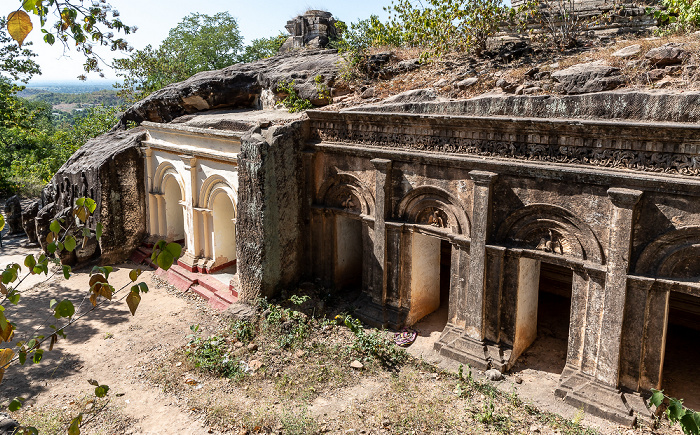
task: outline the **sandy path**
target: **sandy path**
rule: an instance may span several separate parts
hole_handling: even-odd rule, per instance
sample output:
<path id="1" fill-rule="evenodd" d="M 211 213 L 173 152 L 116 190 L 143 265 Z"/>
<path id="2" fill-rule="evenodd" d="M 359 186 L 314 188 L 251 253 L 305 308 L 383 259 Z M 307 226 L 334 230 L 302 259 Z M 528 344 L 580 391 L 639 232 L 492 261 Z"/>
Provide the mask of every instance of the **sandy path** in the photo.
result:
<path id="1" fill-rule="evenodd" d="M 141 381 L 139 365 L 162 355 L 186 343 L 185 336 L 191 324 L 201 323 L 205 334 L 217 323 L 204 303 L 170 294 L 165 288 L 158 288 L 152 280 L 152 271 L 143 272 L 140 279 L 148 284 L 151 290 L 143 298 L 136 315 L 132 317 L 124 301 L 116 301 L 84 318 L 67 331 L 68 339 L 61 339 L 52 351 L 46 351 L 43 361 L 38 365 L 13 366 L 7 372 L 0 388 L 0 399 L 5 402 L 17 396 L 25 397 L 29 404 L 38 405 L 65 406 L 71 401 L 93 391 L 87 379 L 93 379 L 110 386 L 113 403 L 120 407 L 123 414 L 136 421 L 130 432 L 151 434 L 190 433 L 208 433 L 207 429 L 194 419 L 184 404 L 172 404 L 173 399 L 164 395 L 160 390 Z M 50 299 L 70 298 L 77 307 L 88 288 L 88 270 L 78 272 L 69 280 L 56 276 L 25 291 L 19 306 L 6 306 L 6 316 L 16 322 L 18 339 L 24 339 L 48 318 L 52 319 L 49 304 Z M 127 273 L 136 266 L 127 264 L 116 267 L 109 280 L 117 288 L 130 282 Z M 19 255 L 27 255 L 19 249 L 11 253 L 6 248 L 0 257 L 0 266 L 19 259 Z"/>

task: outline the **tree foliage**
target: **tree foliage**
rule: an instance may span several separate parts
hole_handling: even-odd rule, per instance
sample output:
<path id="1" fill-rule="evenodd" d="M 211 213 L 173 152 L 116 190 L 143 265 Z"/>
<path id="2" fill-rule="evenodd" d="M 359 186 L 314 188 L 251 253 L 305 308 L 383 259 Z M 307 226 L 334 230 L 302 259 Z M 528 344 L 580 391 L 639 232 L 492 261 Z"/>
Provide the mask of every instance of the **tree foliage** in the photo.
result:
<path id="1" fill-rule="evenodd" d="M 85 56 L 84 68 L 86 72 L 100 72 L 99 58 L 94 50 L 96 46 L 105 46 L 114 51 L 128 49 L 128 43 L 122 38 L 114 33 L 123 32 L 126 36 L 137 29 L 132 26 L 128 26 L 121 21 L 119 12 L 110 5 L 106 0 L 87 1 L 81 0 L 19 0 L 16 4 L 18 8 L 8 13 L 4 26 L 10 35 L 17 43 L 20 48 L 28 34 L 35 30 L 31 16 L 38 20 L 40 32 L 44 34 L 43 39 L 49 46 L 59 42 L 67 49 L 72 47 Z"/>
<path id="2" fill-rule="evenodd" d="M 116 86 L 120 89 L 120 93 L 127 101 L 136 101 L 155 91 L 171 83 L 185 80 L 198 72 L 223 68 L 239 61 L 238 55 L 243 45 L 237 22 L 228 12 L 222 12 L 211 16 L 197 13 L 186 16 L 175 28 L 171 29 L 168 36 L 158 48 L 153 48 L 150 44 L 141 50 L 134 51 L 128 57 L 115 60 L 113 65 L 124 82 Z"/>
<path id="3" fill-rule="evenodd" d="M 287 38 L 285 34 L 280 34 L 280 35 L 267 38 L 261 38 L 252 40 L 250 44 L 245 47 L 242 54 L 238 57 L 238 62 L 247 63 L 271 57 L 277 54 L 280 48 Z"/>
<path id="4" fill-rule="evenodd" d="M 410 45 L 424 48 L 427 53 L 439 55 L 451 51 L 468 51 L 478 55 L 486 48 L 487 38 L 494 35 L 498 30 L 500 25 L 508 19 L 511 9 L 505 6 L 502 0 L 425 0 L 425 7 L 421 1 L 417 6 L 412 0 L 396 0 L 386 9 L 391 15 L 388 28 L 401 29 L 402 35 Z"/>

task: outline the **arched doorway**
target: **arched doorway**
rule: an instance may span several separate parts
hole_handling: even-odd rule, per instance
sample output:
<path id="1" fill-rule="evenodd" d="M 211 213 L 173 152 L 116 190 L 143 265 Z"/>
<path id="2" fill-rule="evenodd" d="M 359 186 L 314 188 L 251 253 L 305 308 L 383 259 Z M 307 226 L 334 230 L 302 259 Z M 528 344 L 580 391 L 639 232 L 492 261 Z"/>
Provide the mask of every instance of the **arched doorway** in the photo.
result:
<path id="1" fill-rule="evenodd" d="M 164 180 L 163 188 L 165 204 L 166 226 L 165 236 L 167 240 L 180 242 L 185 240 L 184 219 L 183 207 L 180 203 L 183 199 L 180 186 L 174 177 L 170 176 Z"/>
<path id="2" fill-rule="evenodd" d="M 226 266 L 231 264 L 235 261 L 236 257 L 235 218 L 235 210 L 233 202 L 229 196 L 222 190 L 216 193 L 212 202 L 213 238 L 214 241 L 213 246 L 214 250 L 213 255 L 214 262 L 212 266 L 217 268 Z"/>

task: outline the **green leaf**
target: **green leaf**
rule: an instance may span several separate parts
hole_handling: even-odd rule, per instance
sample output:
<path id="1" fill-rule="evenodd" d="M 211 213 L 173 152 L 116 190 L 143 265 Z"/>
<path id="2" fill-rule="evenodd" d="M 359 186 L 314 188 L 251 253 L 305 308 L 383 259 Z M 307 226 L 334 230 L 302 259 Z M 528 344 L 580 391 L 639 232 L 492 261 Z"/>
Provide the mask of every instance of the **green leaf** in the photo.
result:
<path id="1" fill-rule="evenodd" d="M 7 299 L 13 304 L 16 305 L 19 303 L 20 299 L 20 293 L 16 291 L 13 291 L 13 292 L 7 295 Z"/>
<path id="2" fill-rule="evenodd" d="M 63 273 L 65 279 L 69 279 L 72 270 L 70 266 L 66 265 L 62 265 Z"/>
<path id="3" fill-rule="evenodd" d="M 10 403 L 8 407 L 9 411 L 14 412 L 18 411 L 22 406 L 25 399 L 21 398 L 17 398 L 13 399 Z"/>
<path id="4" fill-rule="evenodd" d="M 4 228 L 5 226 L 5 220 L 4 215 L 0 214 L 0 230 L 1 232 Z"/>
<path id="5" fill-rule="evenodd" d="M 133 283 L 140 275 L 142 273 L 141 269 L 134 269 L 129 272 L 129 277 Z"/>
<path id="6" fill-rule="evenodd" d="M 34 352 L 33 357 L 33 361 L 35 364 L 40 362 L 42 359 L 44 350 L 42 349 L 38 349 Z"/>
<path id="7" fill-rule="evenodd" d="M 70 235 L 65 238 L 64 244 L 65 248 L 68 252 L 72 252 L 76 247 L 77 243 L 75 238 L 71 235 Z"/>
<path id="8" fill-rule="evenodd" d="M 27 355 L 26 352 L 22 351 L 20 351 L 19 354 L 19 361 L 21 365 L 23 365 L 25 364 Z"/>
<path id="9" fill-rule="evenodd" d="M 685 413 L 685 409 L 682 404 L 682 401 L 674 398 L 669 398 L 669 405 L 666 412 L 668 417 L 671 422 L 675 423 L 683 417 Z"/>
<path id="10" fill-rule="evenodd" d="M 55 311 L 54 316 L 55 318 L 72 317 L 75 313 L 75 308 L 72 302 L 68 299 L 64 299 L 55 306 Z"/>
<path id="11" fill-rule="evenodd" d="M 174 261 L 174 257 L 173 256 L 169 251 L 165 250 L 158 255 L 156 262 L 158 266 L 159 267 L 164 270 L 168 270 L 172 265 Z"/>
<path id="12" fill-rule="evenodd" d="M 96 203 L 93 199 L 89 198 L 85 198 L 85 205 L 91 214 L 96 210 Z"/>
<path id="13" fill-rule="evenodd" d="M 80 424 L 82 423 L 83 415 L 81 412 L 77 417 L 72 420 L 70 425 L 68 429 L 68 435 L 80 435 Z"/>
<path id="14" fill-rule="evenodd" d="M 96 225 L 96 239 L 99 241 L 102 235 L 103 231 L 103 226 L 102 224 L 98 222 Z"/>
<path id="15" fill-rule="evenodd" d="M 700 414 L 694 411 L 688 410 L 684 416 L 680 420 L 680 425 L 684 432 L 688 435 L 696 435 L 700 434 Z"/>
<path id="16" fill-rule="evenodd" d="M 146 283 L 144 282 L 142 282 L 138 284 L 138 288 L 139 287 L 141 293 L 148 293 L 149 289 Z"/>
<path id="17" fill-rule="evenodd" d="M 25 257 L 24 264 L 24 265 L 30 269 L 31 269 L 35 266 L 36 262 L 36 261 L 33 255 L 28 255 Z"/>
<path id="18" fill-rule="evenodd" d="M 57 247 L 56 243 L 53 243 L 53 242 L 47 245 L 47 251 L 51 254 L 55 253 L 57 249 Z"/>
<path id="19" fill-rule="evenodd" d="M 105 385 L 101 385 L 95 388 L 95 394 L 98 398 L 102 398 L 106 396 L 109 390 L 109 386 Z"/>
<path id="20" fill-rule="evenodd" d="M 659 407 L 663 401 L 664 399 L 663 391 L 652 389 L 652 395 L 650 399 L 649 398 L 649 403 L 657 407 Z"/>
<path id="21" fill-rule="evenodd" d="M 51 232 L 58 234 L 60 232 L 61 228 L 61 227 L 60 223 L 56 220 L 52 221 L 49 228 Z"/>
<path id="22" fill-rule="evenodd" d="M 9 268 L 2 272 L 2 283 L 4 284 L 8 284 L 15 281 L 17 277 L 17 274 L 14 268 Z"/>
<path id="23" fill-rule="evenodd" d="M 167 250 L 173 257 L 175 259 L 179 258 L 181 254 L 182 248 L 181 244 L 175 243 L 170 243 L 166 245 L 165 250 Z"/>

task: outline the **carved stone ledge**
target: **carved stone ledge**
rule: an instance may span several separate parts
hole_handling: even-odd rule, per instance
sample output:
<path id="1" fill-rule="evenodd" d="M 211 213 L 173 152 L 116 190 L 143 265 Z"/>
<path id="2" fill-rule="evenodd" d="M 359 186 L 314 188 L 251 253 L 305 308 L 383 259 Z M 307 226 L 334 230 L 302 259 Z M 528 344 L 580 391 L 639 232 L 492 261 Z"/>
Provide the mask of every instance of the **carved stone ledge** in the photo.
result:
<path id="1" fill-rule="evenodd" d="M 567 366 L 561 376 L 559 386 L 555 391 L 556 396 L 562 398 L 564 402 L 578 408 L 583 408 L 586 413 L 625 425 L 632 426 L 636 420 L 633 408 L 627 403 L 622 392 L 617 388 L 602 383 L 587 375 Z"/>
<path id="2" fill-rule="evenodd" d="M 479 134 L 469 131 L 454 131 L 448 135 L 441 130 L 426 129 L 415 127 L 400 127 L 389 133 L 378 126 L 374 129 L 354 129 L 347 125 L 331 124 L 332 128 L 323 122 L 312 121 L 311 138 L 325 142 L 349 143 L 409 150 L 508 158 L 519 160 L 588 165 L 651 172 L 696 176 L 700 176 L 700 159 L 693 155 L 681 152 L 655 151 L 642 151 L 633 144 L 644 141 L 631 139 L 626 142 L 634 143 L 627 149 L 612 146 L 608 148 L 577 137 L 573 143 L 542 143 L 538 141 L 528 142 L 513 138 L 513 140 L 498 140 L 490 138 L 491 134 Z"/>
<path id="3" fill-rule="evenodd" d="M 610 188 L 607 192 L 609 197 L 613 203 L 616 207 L 629 209 L 634 207 L 639 201 L 643 193 L 642 191 L 630 189 L 622 188 Z"/>

